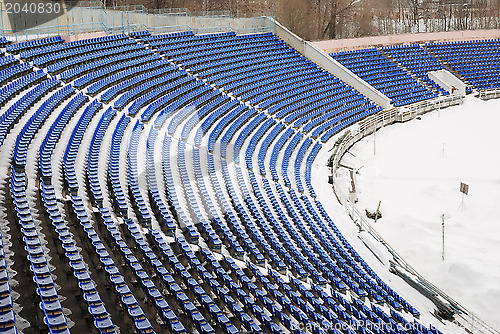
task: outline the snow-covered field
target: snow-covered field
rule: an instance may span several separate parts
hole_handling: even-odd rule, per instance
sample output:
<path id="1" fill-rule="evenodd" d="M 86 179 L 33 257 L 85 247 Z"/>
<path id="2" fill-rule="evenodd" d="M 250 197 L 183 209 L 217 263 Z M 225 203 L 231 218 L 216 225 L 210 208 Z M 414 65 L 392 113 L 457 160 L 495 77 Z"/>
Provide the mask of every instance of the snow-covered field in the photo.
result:
<path id="1" fill-rule="evenodd" d="M 402 257 L 429 280 L 475 314 L 498 329 L 500 325 L 500 133 L 500 100 L 483 101 L 468 97 L 462 105 L 428 113 L 410 122 L 389 126 L 355 144 L 343 158 L 342 163 L 360 171 L 355 177 L 359 211 L 375 211 L 380 200 L 383 218 L 372 225 Z M 325 183 L 328 170 L 321 159 L 327 158 L 329 154 L 324 148 L 317 160 L 320 172 L 314 184 L 320 187 L 320 198 L 329 197 L 333 203 L 333 192 Z M 351 185 L 347 169 L 340 168 L 338 182 L 346 195 Z M 442 261 L 442 229 L 441 218 L 445 214 L 445 259 Z M 462 204 L 462 195 L 459 190 L 460 182 L 469 184 L 469 193 Z"/>

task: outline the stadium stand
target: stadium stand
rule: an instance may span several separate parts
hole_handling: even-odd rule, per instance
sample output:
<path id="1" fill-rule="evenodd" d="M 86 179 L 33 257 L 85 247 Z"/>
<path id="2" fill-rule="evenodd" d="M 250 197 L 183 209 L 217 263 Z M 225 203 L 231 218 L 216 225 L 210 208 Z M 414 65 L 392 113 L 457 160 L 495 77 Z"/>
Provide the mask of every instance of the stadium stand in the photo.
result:
<path id="1" fill-rule="evenodd" d="M 24 274 L 35 284 L 11 287 L 3 241 L 4 229 L 0 235 L 0 332 L 17 333 L 16 319 L 23 317 L 44 332 L 147 333 L 237 333 L 247 331 L 258 333 L 305 333 L 305 326 L 313 325 L 314 333 L 407 333 L 441 333 L 418 322 L 420 312 L 379 277 L 348 242 L 317 198 L 311 180 L 313 162 L 326 141 L 347 127 L 383 109 L 362 94 L 307 59 L 271 33 L 237 35 L 233 32 L 197 35 L 190 31 L 158 35 L 143 31 L 68 42 L 56 37 L 10 44 L 2 39 L 6 51 L 0 58 L 0 152 L 13 163 L 6 170 L 5 207 L 14 209 L 6 226 L 21 236 L 8 247 L 27 263 Z M 498 40 L 465 43 L 412 45 L 336 53 L 332 56 L 389 97 L 397 107 L 447 94 L 427 78 L 430 70 L 452 67 L 476 89 L 498 88 Z M 14 309 L 16 293 L 37 301 L 19 312 Z M 469 65 L 477 50 L 477 67 Z"/>

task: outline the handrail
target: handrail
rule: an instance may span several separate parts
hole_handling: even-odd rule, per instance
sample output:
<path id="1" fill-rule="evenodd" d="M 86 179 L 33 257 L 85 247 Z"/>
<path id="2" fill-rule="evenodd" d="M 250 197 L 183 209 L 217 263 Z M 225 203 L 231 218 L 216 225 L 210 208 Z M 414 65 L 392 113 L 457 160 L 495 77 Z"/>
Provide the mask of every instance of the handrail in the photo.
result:
<path id="1" fill-rule="evenodd" d="M 456 320 L 457 325 L 461 326 L 471 333 L 494 334 L 500 334 L 500 332 L 489 324 L 479 318 L 443 291 L 427 280 L 402 257 L 377 231 L 366 219 L 364 215 L 358 210 L 348 197 L 342 191 L 336 181 L 337 171 L 340 162 L 343 156 L 354 143 L 376 131 L 379 128 L 398 122 L 402 122 L 413 119 L 418 116 L 429 111 L 462 103 L 462 97 L 457 95 L 450 95 L 452 96 L 441 97 L 416 103 L 405 107 L 400 107 L 385 111 L 382 111 L 360 122 L 357 128 L 347 134 L 339 145 L 333 160 L 332 176 L 333 180 L 332 188 L 338 200 L 346 209 L 350 217 L 353 221 L 361 230 L 365 230 L 386 247 L 392 255 L 395 261 L 391 261 L 391 265 L 398 266 L 417 278 L 420 284 L 424 285 L 428 289 L 448 302 L 453 307 L 459 311 L 459 316 L 465 324 Z M 500 90 L 494 93 L 495 97 L 500 95 Z"/>
<path id="2" fill-rule="evenodd" d="M 491 90 L 487 90 L 479 91 L 477 97 L 484 100 L 500 98 L 500 89 L 489 89 Z"/>
<path id="3" fill-rule="evenodd" d="M 227 11 L 191 12 L 185 8 L 175 8 L 155 10 L 149 10 L 141 5 L 134 5 L 111 7 L 104 8 L 102 3 L 97 1 L 88 1 L 82 6 L 75 6 L 71 1 L 62 5 L 61 19 L 56 16 L 49 22 L 41 23 L 36 27 L 21 30 L 18 26 L 12 26 L 7 18 L 5 8 L 1 2 L 0 9 L 1 26 L 0 33 L 12 41 L 27 40 L 59 35 L 74 35 L 91 32 L 103 32 L 107 34 L 118 33 L 128 33 L 139 30 L 144 30 L 170 32 L 191 30 L 196 33 L 211 32 L 232 32 L 241 33 L 275 32 L 275 26 L 271 21 L 263 18 L 274 17 L 272 13 L 266 13 L 237 14 Z M 68 22 L 64 24 L 57 24 L 61 22 Z"/>

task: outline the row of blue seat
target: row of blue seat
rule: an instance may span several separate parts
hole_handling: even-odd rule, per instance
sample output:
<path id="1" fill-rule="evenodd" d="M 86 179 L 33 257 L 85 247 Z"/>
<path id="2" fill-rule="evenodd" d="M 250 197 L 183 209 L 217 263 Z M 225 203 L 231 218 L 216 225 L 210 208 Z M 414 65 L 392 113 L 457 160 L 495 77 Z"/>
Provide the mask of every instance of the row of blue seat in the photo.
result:
<path id="1" fill-rule="evenodd" d="M 188 173 L 185 156 L 186 143 L 182 141 L 178 141 L 177 150 L 177 167 L 180 175 L 180 179 L 182 183 L 186 202 L 188 206 L 188 210 L 193 218 L 195 219 L 196 224 L 200 229 L 201 235 L 209 247 L 215 251 L 220 253 L 222 249 L 222 242 L 210 223 L 209 219 L 210 218 L 203 214 L 201 207 L 197 199 L 189 178 Z"/>
<path id="2" fill-rule="evenodd" d="M 148 55 L 128 62 L 122 63 L 126 69 L 112 75 L 106 75 L 102 78 L 87 87 L 86 93 L 92 96 L 97 94 L 104 89 L 109 88 L 100 96 L 101 102 L 106 102 L 113 98 L 117 92 L 119 92 L 125 84 L 133 81 L 140 82 L 148 78 L 153 78 L 169 71 L 168 67 L 163 67 L 168 64 L 163 60 L 156 60 L 159 58 L 155 55 Z M 78 79 L 74 84 L 77 84 Z"/>
<path id="3" fill-rule="evenodd" d="M 103 58 L 104 60 L 109 59 L 113 56 L 122 57 L 117 59 L 128 59 L 142 55 L 150 53 L 150 51 L 146 50 L 144 46 L 133 44 L 129 45 L 120 47 L 109 50 L 105 50 L 99 49 L 97 51 L 90 53 L 65 59 L 47 66 L 47 70 L 49 74 L 55 75 L 67 71 L 75 66 L 91 62 L 97 62 Z M 66 79 L 62 75 L 60 79 Z"/>
<path id="4" fill-rule="evenodd" d="M 36 294 L 41 301 L 39 306 L 44 315 L 43 319 L 48 328 L 51 333 L 69 333 L 68 324 L 61 305 L 56 287 L 41 241 L 30 210 L 26 193 L 27 181 L 26 173 L 12 170 L 9 185 L 12 199 L 23 241 L 28 254 L 29 268 L 36 286 Z M 4 314 L 2 320 L 6 323 L 7 327 L 12 327 L 15 322 L 15 316 L 12 309 L 8 314 Z"/>
<path id="5" fill-rule="evenodd" d="M 160 76 L 153 80 L 149 80 L 135 87 L 119 97 L 114 103 L 114 108 L 121 110 L 134 98 L 135 106 L 129 108 L 134 116 L 142 105 L 175 87 L 176 84 L 183 84 L 192 81 L 192 79 L 187 77 L 182 71 L 173 71 L 173 67 L 166 75 Z M 142 95 L 138 98 L 135 98 L 139 95 Z"/>
<path id="6" fill-rule="evenodd" d="M 13 168 L 20 172 L 24 171 L 27 161 L 28 148 L 31 141 L 41 125 L 57 106 L 61 104 L 63 100 L 70 97 L 74 93 L 75 89 L 70 84 L 58 90 L 47 99 L 42 104 L 29 119 L 22 128 L 16 139 L 13 155 Z M 57 85 L 61 82 L 54 80 L 54 84 Z M 42 91 L 43 95 L 47 93 L 47 91 Z"/>
<path id="7" fill-rule="evenodd" d="M 155 68 L 151 66 L 151 62 L 160 59 L 158 55 L 152 54 L 134 59 L 116 63 L 109 66 L 103 67 L 97 70 L 90 72 L 74 81 L 73 85 L 81 90 L 88 85 L 93 84 L 85 91 L 94 95 L 108 85 L 116 81 L 123 80 L 129 77 L 143 72 L 147 69 Z M 162 61 L 157 61 L 158 63 Z"/>
<path id="8" fill-rule="evenodd" d="M 308 120 L 315 117 L 316 115 L 321 114 L 321 110 L 325 110 L 334 109 L 343 104 L 362 99 L 362 97 L 350 88 L 345 86 L 336 89 L 333 86 L 331 92 L 327 89 L 322 88 L 314 91 L 320 93 L 317 95 L 321 99 L 305 99 L 296 104 L 288 106 L 279 111 L 276 115 L 278 117 L 286 115 L 283 119 L 285 123 L 289 124 L 293 122 L 296 129 Z"/>
<path id="9" fill-rule="evenodd" d="M 260 173 L 261 175 L 266 176 L 267 172 L 265 166 L 266 166 L 265 162 L 265 158 L 267 153 L 267 151 L 273 140 L 277 137 L 280 132 L 284 130 L 285 126 L 282 122 L 276 124 L 270 133 L 266 136 L 262 142 L 261 146 L 258 153 L 258 161 Z"/>
<path id="10" fill-rule="evenodd" d="M 129 191 L 132 207 L 137 213 L 140 223 L 148 227 L 151 225 L 151 216 L 140 190 L 139 186 L 138 163 L 137 157 L 138 153 L 139 138 L 144 127 L 143 122 L 136 121 L 131 134 L 128 148 L 127 159 L 127 171 Z"/>
<path id="11" fill-rule="evenodd" d="M 248 107 L 240 104 L 235 108 L 230 111 L 220 118 L 220 121 L 213 128 L 209 135 L 208 142 L 208 152 L 213 152 L 216 143 L 222 132 L 229 123 L 243 113 L 248 109 Z"/>
<path id="12" fill-rule="evenodd" d="M 281 41 L 272 39 L 264 41 L 256 41 L 249 43 L 240 43 L 235 45 L 234 41 L 229 40 L 228 42 L 222 43 L 210 43 L 211 48 L 215 46 L 218 48 L 212 48 L 208 49 L 204 46 L 189 47 L 183 55 L 182 50 L 176 50 L 175 54 L 170 56 L 174 62 L 189 65 L 195 65 L 209 61 L 224 58 L 223 55 L 232 56 L 247 52 L 244 51 L 255 52 L 264 51 L 269 48 L 273 48 L 277 50 L 286 49 L 286 44 Z"/>
<path id="13" fill-rule="evenodd" d="M 43 80 L 47 75 L 41 71 L 33 72 L 20 78 L 8 85 L 0 89 L 0 98 L 3 104 L 9 99 L 18 94 L 24 89 L 39 82 L 41 82 L 34 87 L 9 107 L 0 117 L 0 146 L 2 145 L 6 137 L 18 119 L 42 97 L 60 84 L 59 80 L 54 78 Z"/>
<path id="14" fill-rule="evenodd" d="M 61 43 L 64 41 L 61 37 L 62 36 L 54 36 L 56 37 L 51 37 L 40 39 L 34 40 L 30 40 L 22 42 L 15 43 L 9 44 L 5 46 L 7 52 L 16 54 L 27 49 L 54 44 Z"/>
<path id="15" fill-rule="evenodd" d="M 301 175 L 302 177 L 301 167 L 302 161 L 304 158 L 306 152 L 309 147 L 312 143 L 312 139 L 308 138 L 306 138 L 301 145 L 295 159 L 294 166 L 295 181 L 298 191 L 302 193 L 304 192 L 304 188 L 302 184 Z"/>
<path id="16" fill-rule="evenodd" d="M 5 66 L 5 68 L 0 71 L 0 84 L 2 85 L 6 84 L 12 80 L 16 79 L 17 77 L 22 76 L 32 71 L 33 67 L 28 63 L 23 63 L 12 66 Z M 14 62 L 7 63 L 6 61 L 6 64 L 14 64 Z"/>
<path id="17" fill-rule="evenodd" d="M 68 82 L 86 74 L 104 67 L 109 66 L 118 62 L 126 61 L 149 56 L 150 52 L 145 49 L 138 50 L 130 50 L 126 52 L 114 54 L 105 54 L 105 51 L 100 52 L 100 55 L 95 55 L 94 59 L 89 59 L 89 62 L 74 58 L 72 62 L 68 61 L 66 64 L 62 63 L 54 64 L 57 65 L 61 65 L 61 67 L 57 68 L 53 74 L 53 75 L 62 71 L 64 71 L 58 75 L 62 81 Z"/>
<path id="18" fill-rule="evenodd" d="M 282 177 L 286 186 L 291 186 L 291 184 L 288 175 L 288 168 L 289 160 L 293 151 L 295 148 L 299 143 L 303 136 L 302 132 L 296 132 L 286 147 L 284 151 L 284 154 L 282 160 L 281 167 L 281 171 Z"/>
<path id="19" fill-rule="evenodd" d="M 348 112 L 361 106 L 367 109 L 374 108 L 374 107 L 367 98 L 363 98 L 358 94 L 350 97 L 346 97 L 343 103 L 338 102 L 334 102 L 332 106 L 325 105 L 321 106 L 321 104 L 315 106 L 317 109 L 301 117 L 292 124 L 296 128 L 300 127 L 302 124 L 307 123 L 302 127 L 302 131 L 308 132 L 316 126 L 321 123 L 335 116 Z"/>
<path id="20" fill-rule="evenodd" d="M 4 56 L 2 55 L 4 54 L 0 55 L 0 70 L 2 70 L 13 65 L 14 64 L 18 63 L 18 62 L 17 58 L 13 55 L 8 55 Z"/>
<path id="21" fill-rule="evenodd" d="M 168 39 L 174 39 L 187 36 L 194 35 L 193 31 L 181 31 L 183 32 L 178 32 L 162 34 L 153 35 L 149 34 L 145 34 L 144 36 L 139 36 L 141 40 L 142 41 L 146 42 L 155 40 Z"/>
<path id="22" fill-rule="evenodd" d="M 92 226 L 92 222 L 88 217 L 82 198 L 77 195 L 79 188 L 78 181 L 75 174 L 75 166 L 76 156 L 85 132 L 91 120 L 101 107 L 101 103 L 94 99 L 85 109 L 71 133 L 66 149 L 63 161 L 65 181 L 70 191 L 72 206 L 79 222 L 85 232 L 97 255 L 107 274 L 110 281 L 113 285 L 117 295 L 126 309 L 129 316 L 133 323 L 136 330 L 140 333 L 154 333 L 151 323 L 145 316 L 144 312 L 126 283 L 118 268 L 107 251 L 102 241 Z M 106 229 L 117 248 L 124 253 L 128 249 L 110 216 L 106 216 L 107 209 L 100 208 L 101 217 L 106 224 Z M 104 127 L 116 112 L 109 107 L 103 114 L 100 120 L 102 120 L 94 133 L 93 138 L 98 138 L 100 130 Z"/>
<path id="23" fill-rule="evenodd" d="M 123 217 L 128 218 L 128 207 L 125 196 L 120 181 L 119 165 L 120 159 L 120 149 L 122 140 L 125 130 L 129 123 L 131 118 L 124 114 L 120 118 L 112 134 L 111 146 L 109 156 L 108 176 L 108 180 L 114 195 L 112 198 L 115 211 L 119 213 Z"/>
<path id="24" fill-rule="evenodd" d="M 116 113 L 116 109 L 108 108 L 99 121 L 91 140 L 87 160 L 87 172 L 88 182 L 91 190 L 89 194 L 95 205 L 99 208 L 103 207 L 104 198 L 99 181 L 99 159 L 100 147 L 107 127 Z"/>
<path id="25" fill-rule="evenodd" d="M 45 67 L 50 65 L 56 63 L 66 60 L 70 58 L 82 56 L 87 54 L 91 54 L 104 49 L 108 50 L 129 45 L 135 44 L 134 40 L 127 40 L 125 41 L 114 41 L 106 43 L 92 44 L 80 47 L 74 47 L 61 50 L 52 50 L 47 54 L 35 57 L 31 60 L 34 66 L 40 67 L 44 66 Z"/>
<path id="26" fill-rule="evenodd" d="M 176 89 L 168 94 L 164 95 L 147 106 L 141 115 L 141 121 L 146 122 L 157 112 L 165 117 L 169 116 L 173 113 L 192 102 L 197 101 L 201 104 L 212 98 L 220 92 L 215 91 L 201 81 L 198 80 Z"/>
<path id="27" fill-rule="evenodd" d="M 354 116 L 352 116 L 345 118 L 339 122 L 337 119 L 331 120 L 325 127 L 321 129 L 322 131 L 320 135 L 321 142 L 325 143 L 333 136 L 341 131 L 348 126 L 370 115 L 374 114 L 383 109 L 380 107 L 374 108 L 376 109 L 365 110 L 359 113 L 354 112 Z"/>
<path id="28" fill-rule="evenodd" d="M 375 113 L 383 109 L 380 106 L 370 109 L 368 104 L 361 104 L 357 103 L 359 104 L 347 105 L 339 109 L 339 114 L 335 114 L 333 118 L 329 119 L 331 115 L 327 115 L 322 119 L 323 123 L 312 131 L 311 136 L 314 138 L 321 136 L 323 132 L 336 124 L 352 117 L 354 117 L 348 124 L 358 120 L 370 114 Z"/>
<path id="29" fill-rule="evenodd" d="M 232 139 L 237 131 L 241 129 L 241 127 L 252 119 L 258 112 L 255 108 L 245 108 L 244 114 L 239 113 L 240 116 L 233 122 L 230 123 L 231 125 L 227 127 L 227 130 L 219 141 L 220 145 L 219 149 L 221 157 L 226 158 L 227 156 L 227 146 L 231 143 Z M 212 146 L 212 152 L 214 148 L 214 144 L 217 140 L 211 141 L 209 137 L 209 146 Z M 255 118 L 265 118 L 265 115 L 262 113 Z M 222 135 L 219 130 L 218 132 L 217 139 Z M 220 121 L 217 126 L 222 123 L 222 120 Z M 235 160 L 239 161 L 239 157 Z"/>
<path id="30" fill-rule="evenodd" d="M 173 177 L 172 170 L 170 163 L 171 158 L 170 147 L 172 142 L 172 138 L 168 136 L 165 136 L 163 141 L 162 158 L 163 171 L 169 203 L 175 210 L 176 214 L 176 219 L 180 225 L 187 235 L 189 242 L 197 244 L 200 236 L 196 228 L 193 223 L 188 217 L 180 205 L 178 197 L 176 192 L 175 181 Z"/>
<path id="31" fill-rule="evenodd" d="M 308 188 L 309 195 L 314 198 L 316 198 L 316 194 L 312 185 L 311 179 L 312 173 L 312 169 L 313 163 L 322 146 L 320 142 L 316 142 L 316 143 L 313 147 L 313 148 L 307 157 L 306 162 L 305 172 L 304 176 L 307 188 Z"/>
<path id="32" fill-rule="evenodd" d="M 317 77 L 323 77 L 327 82 L 328 76 L 325 72 L 318 72 L 316 68 L 310 63 L 303 60 L 292 61 L 280 60 L 280 63 L 275 65 L 271 65 L 263 69 L 258 69 L 250 73 L 250 75 L 261 73 L 265 74 L 265 77 L 261 77 L 262 81 L 253 83 L 248 86 L 242 86 L 236 89 L 233 93 L 255 105 L 268 98 L 266 93 L 276 88 L 280 91 L 286 91 L 294 89 L 294 87 L 302 87 L 306 85 L 305 81 L 311 83 L 319 79 Z M 298 82 L 296 78 L 307 77 L 304 81 Z M 288 67 L 293 67 L 294 71 L 290 72 Z M 301 62 L 301 65 L 296 65 L 296 62 Z M 286 84 L 283 87 L 282 83 Z M 277 95 L 275 90 L 274 95 Z M 328 84 L 326 81 L 324 85 Z"/>
<path id="33" fill-rule="evenodd" d="M 276 122 L 273 118 L 268 118 L 264 121 L 265 117 L 262 117 L 263 119 L 256 118 L 249 124 L 250 126 L 244 129 L 253 129 L 252 123 L 255 119 L 255 125 L 262 124 L 257 130 L 257 135 L 252 137 L 248 145 L 245 153 L 245 157 L 246 165 L 248 169 L 253 170 L 253 163 L 252 161 L 253 153 L 257 145 L 258 139 L 264 135 Z M 237 139 L 240 139 L 239 143 L 237 142 L 238 146 L 237 148 L 235 144 L 234 155 L 239 154 L 239 150 L 242 142 L 244 141 L 239 138 L 244 138 L 247 134 L 242 131 Z"/>
<path id="34" fill-rule="evenodd" d="M 9 276 L 7 270 L 7 264 L 5 256 L 5 252 L 3 246 L 3 241 L 1 231 L 0 234 L 0 325 L 2 328 L 2 332 L 9 334 L 17 334 L 18 332 L 15 326 L 16 319 L 15 318 L 15 314 L 13 311 L 13 301 L 11 293 L 12 292 L 11 287 L 9 283 Z"/>
<path id="35" fill-rule="evenodd" d="M 156 218 L 161 224 L 162 228 L 168 236 L 174 236 L 177 225 L 170 211 L 160 196 L 160 192 L 156 178 L 156 167 L 154 159 L 155 145 L 156 138 L 158 134 L 158 130 L 152 127 L 148 136 L 146 148 L 146 168 L 148 184 L 148 190 L 152 211 Z"/>
<path id="36" fill-rule="evenodd" d="M 224 237 L 222 240 L 227 242 L 226 248 L 227 248 L 232 256 L 242 261 L 245 253 L 238 239 L 239 235 L 235 235 L 223 217 L 221 217 L 215 207 L 207 188 L 201 166 L 200 153 L 198 148 L 194 147 L 193 150 L 193 161 L 196 183 L 205 206 L 207 208 L 213 222 L 221 232 Z"/>
<path id="37" fill-rule="evenodd" d="M 115 327 L 97 290 L 95 285 L 92 280 L 86 264 L 81 255 L 74 238 L 69 230 L 66 220 L 63 217 L 58 207 L 54 186 L 51 184 L 46 184 L 42 177 L 41 184 L 41 189 L 43 204 L 64 251 L 68 264 L 72 270 L 84 299 L 87 303 L 89 312 L 92 316 L 94 320 L 94 325 L 100 333 L 111 333 Z M 67 111 L 63 109 L 44 139 L 44 143 L 52 141 L 59 136 L 67 122 Z M 44 154 L 50 158 L 54 148 L 42 145 L 40 149 Z M 44 163 L 42 156 L 40 156 L 40 166 Z M 51 169 L 50 163 L 47 168 Z"/>
<path id="38" fill-rule="evenodd" d="M 185 141 L 187 140 L 194 126 L 209 114 L 216 110 L 222 106 L 228 104 L 231 100 L 226 94 L 221 94 L 210 101 L 197 110 L 195 112 L 184 124 L 181 133 L 181 139 Z M 160 128 L 163 122 L 158 122 L 155 120 L 154 124 L 155 128 Z"/>
<path id="39" fill-rule="evenodd" d="M 129 36 L 136 38 L 136 37 L 147 36 L 151 36 L 150 32 L 148 30 L 145 30 L 141 31 L 134 31 L 129 34 Z"/>
<path id="40" fill-rule="evenodd" d="M 125 34 L 120 34 L 116 35 L 112 35 L 89 39 L 85 39 L 71 42 L 59 43 L 64 41 L 61 40 L 56 43 L 44 43 L 31 46 L 25 50 L 19 53 L 20 58 L 24 60 L 31 60 L 35 57 L 55 52 L 65 51 L 63 50 L 69 49 L 91 45 L 111 42 L 127 38 Z"/>
<path id="41" fill-rule="evenodd" d="M 257 40 L 266 39 L 269 37 L 263 34 L 255 35 L 235 35 L 233 31 L 226 33 L 210 34 L 198 35 L 178 36 L 178 38 L 172 38 L 172 37 L 161 39 L 157 39 L 153 41 L 146 41 L 152 47 L 156 47 L 158 51 L 166 52 L 168 55 L 181 53 L 189 48 L 206 46 L 210 44 L 220 45 L 222 43 L 236 39 L 239 40 L 243 40 L 247 42 L 254 42 Z"/>
<path id="42" fill-rule="evenodd" d="M 11 43 L 10 42 L 5 36 L 0 36 L 0 47 L 2 47 L 2 48 L 6 46 L 6 45 Z"/>
<path id="43" fill-rule="evenodd" d="M 240 105 L 240 102 L 237 100 L 231 100 L 214 110 L 211 114 L 207 115 L 204 113 L 201 114 L 201 116 L 208 116 L 203 120 L 202 124 L 198 128 L 196 132 L 194 141 L 196 146 L 200 146 L 204 134 L 207 133 L 211 126 L 227 112 Z M 193 116 L 194 122 L 198 122 L 199 120 L 198 116 Z M 192 129 L 193 121 L 189 122 L 190 126 L 186 130 Z M 183 130 L 185 139 L 187 136 L 187 132 Z M 207 109 L 203 109 L 204 111 L 208 111 Z"/>
<path id="44" fill-rule="evenodd" d="M 28 89 L 29 87 L 38 83 L 46 77 L 46 73 L 42 70 L 39 70 L 35 72 L 30 72 L 25 75 L 18 78 L 12 82 L 0 88 L 0 107 L 6 104 L 7 101 L 13 97 L 22 93 L 23 91 Z"/>
<path id="45" fill-rule="evenodd" d="M 86 129 L 92 118 L 98 110 L 102 107 L 102 103 L 95 100 L 90 102 L 85 109 L 72 132 L 69 142 L 65 150 L 63 161 L 63 165 L 65 178 L 65 182 L 71 194 L 77 196 L 78 194 L 78 185 L 77 174 L 74 166 L 77 156 L 79 147 L 84 135 Z"/>
<path id="46" fill-rule="evenodd" d="M 115 84 L 105 90 L 100 97 L 102 102 L 107 102 L 111 100 L 118 94 L 125 91 L 133 88 L 136 86 L 140 85 L 149 80 L 153 80 L 164 74 L 172 71 L 173 69 L 168 66 L 161 66 L 164 65 L 168 65 L 165 63 L 159 63 L 156 61 L 150 62 L 151 69 L 143 73 L 139 73 L 143 70 L 141 67 L 137 68 L 137 75 L 133 76 L 126 80 L 119 82 L 114 82 L 115 77 L 111 76 L 109 80 Z M 99 90 L 102 84 L 103 86 L 108 84 L 107 77 L 89 87 L 89 91 L 90 89 L 94 90 L 93 86 L 97 85 Z"/>
<path id="47" fill-rule="evenodd" d="M 39 152 L 40 161 L 39 166 L 43 182 L 46 185 L 52 185 L 52 161 L 51 157 L 62 131 L 69 120 L 73 115 L 89 98 L 81 92 L 80 92 L 68 102 L 51 126 L 49 131 L 49 135 L 45 137 L 40 147 Z"/>

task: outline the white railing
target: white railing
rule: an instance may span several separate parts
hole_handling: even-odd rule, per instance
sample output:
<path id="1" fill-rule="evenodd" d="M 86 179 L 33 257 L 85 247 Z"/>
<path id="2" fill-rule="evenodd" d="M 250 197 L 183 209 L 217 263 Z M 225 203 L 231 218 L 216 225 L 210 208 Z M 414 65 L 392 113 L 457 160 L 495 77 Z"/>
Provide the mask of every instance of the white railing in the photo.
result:
<path id="1" fill-rule="evenodd" d="M 484 100 L 500 98 L 500 89 L 494 89 L 490 90 L 480 91 L 477 96 L 479 98 Z"/>
<path id="2" fill-rule="evenodd" d="M 399 267 L 418 279 L 418 282 L 434 293 L 448 302 L 454 308 L 460 312 L 456 315 L 460 320 L 456 319 L 456 324 L 471 333 L 494 334 L 500 334 L 496 328 L 480 319 L 444 292 L 427 280 L 421 275 L 407 262 L 399 254 L 376 230 L 367 220 L 364 214 L 359 211 L 351 200 L 342 191 L 336 181 L 336 174 L 341 158 L 353 144 L 382 127 L 398 122 L 402 122 L 410 120 L 429 111 L 462 103 L 463 98 L 461 96 L 454 95 L 421 102 L 408 106 L 383 111 L 366 119 L 359 123 L 357 128 L 346 135 L 339 145 L 333 160 L 333 183 L 332 188 L 340 202 L 346 209 L 350 217 L 353 221 L 360 229 L 368 232 L 378 241 L 386 247 L 393 257 L 391 264 Z"/>

